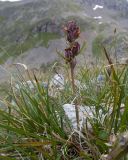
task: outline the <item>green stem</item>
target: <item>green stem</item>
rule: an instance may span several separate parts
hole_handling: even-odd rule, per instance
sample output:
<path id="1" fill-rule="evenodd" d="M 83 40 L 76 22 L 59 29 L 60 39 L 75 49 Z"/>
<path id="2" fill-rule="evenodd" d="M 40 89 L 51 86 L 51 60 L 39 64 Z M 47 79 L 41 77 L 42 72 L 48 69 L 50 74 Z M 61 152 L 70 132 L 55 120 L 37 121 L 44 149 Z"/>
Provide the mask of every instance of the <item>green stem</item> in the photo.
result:
<path id="1" fill-rule="evenodd" d="M 75 87 L 74 74 L 74 68 L 73 68 L 71 63 L 70 63 L 71 77 L 71 81 L 72 87 L 73 95 L 75 95 Z M 77 127 L 78 131 L 80 127 L 79 126 L 79 111 L 77 103 L 77 101 L 75 101 L 75 107 L 76 115 Z"/>

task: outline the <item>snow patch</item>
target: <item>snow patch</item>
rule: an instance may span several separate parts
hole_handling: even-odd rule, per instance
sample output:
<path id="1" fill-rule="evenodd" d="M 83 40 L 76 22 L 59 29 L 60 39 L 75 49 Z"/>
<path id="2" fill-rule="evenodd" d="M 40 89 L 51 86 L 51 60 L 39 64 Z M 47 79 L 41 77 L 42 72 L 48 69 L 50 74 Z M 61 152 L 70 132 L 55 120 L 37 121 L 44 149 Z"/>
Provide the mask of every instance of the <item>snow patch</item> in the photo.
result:
<path id="1" fill-rule="evenodd" d="M 92 17 L 95 19 L 102 19 L 102 16 L 95 16 L 97 17 Z"/>
<path id="2" fill-rule="evenodd" d="M 92 9 L 94 10 L 101 9 L 105 8 L 103 6 L 99 5 L 95 5 L 96 6 Z"/>

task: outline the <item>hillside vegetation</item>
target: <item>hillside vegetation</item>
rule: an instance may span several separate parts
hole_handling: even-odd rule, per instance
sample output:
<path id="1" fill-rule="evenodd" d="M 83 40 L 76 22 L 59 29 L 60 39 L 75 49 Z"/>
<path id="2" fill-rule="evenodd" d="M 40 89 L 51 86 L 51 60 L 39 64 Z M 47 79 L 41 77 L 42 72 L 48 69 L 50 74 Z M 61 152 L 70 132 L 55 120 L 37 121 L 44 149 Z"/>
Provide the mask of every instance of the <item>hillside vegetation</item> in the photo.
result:
<path id="1" fill-rule="evenodd" d="M 114 0 L 110 2 L 106 1 L 85 1 L 69 0 L 71 1 L 55 0 L 22 0 L 24 1 L 12 3 L 8 2 L 0 2 L 0 63 L 3 64 L 6 62 L 7 66 L 9 64 L 15 63 L 19 61 L 25 63 L 34 68 L 37 60 L 39 62 L 38 66 L 40 67 L 45 63 L 53 61 L 57 58 L 56 53 L 56 48 L 61 48 L 65 46 L 63 38 L 64 36 L 62 29 L 66 21 L 73 19 L 77 20 L 78 24 L 81 26 L 81 30 L 83 31 L 81 40 L 82 42 L 87 39 L 88 45 L 85 55 L 90 63 L 90 59 L 94 61 L 93 55 L 95 55 L 94 50 L 93 52 L 92 43 L 96 48 L 98 47 L 94 44 L 99 36 L 104 37 L 103 41 L 108 42 L 108 45 L 112 40 L 111 34 L 113 34 L 114 29 L 117 28 L 117 32 L 122 35 L 122 43 L 118 44 L 117 43 L 118 57 L 123 57 L 126 55 L 127 45 L 127 24 L 121 22 L 126 20 L 124 15 L 121 20 L 119 17 L 120 11 L 118 11 L 119 5 L 121 10 L 127 10 L 127 2 Z M 97 4 L 104 5 L 104 9 L 95 11 L 93 11 L 93 7 Z M 36 56 L 36 61 L 31 62 L 31 57 L 34 57 L 37 52 L 39 56 Z M 100 16 L 104 17 L 100 20 L 95 20 L 93 16 Z M 51 58 L 48 61 L 48 57 L 53 57 Z M 43 62 L 39 61 L 44 58 Z M 53 45 L 55 46 L 53 50 Z M 92 40 L 97 39 L 94 41 Z"/>
<path id="2" fill-rule="evenodd" d="M 52 64 L 46 68 L 45 73 L 41 70 L 40 71 L 30 70 L 25 64 L 19 63 L 14 64 L 18 72 L 11 74 L 11 79 L 9 84 L 5 83 L 1 88 L 5 94 L 1 95 L 0 108 L 0 159 L 19 160 L 72 160 L 123 160 L 128 158 L 128 76 L 128 61 L 119 64 L 116 58 L 118 51 L 115 46 L 122 42 L 121 35 L 114 30 L 114 32 L 110 39 L 104 39 L 104 37 L 100 36 L 93 40 L 93 44 L 92 48 L 96 55 L 96 64 L 86 64 L 79 63 L 78 58 L 84 51 L 87 47 L 87 41 L 82 44 L 80 42 L 81 31 L 79 25 L 74 21 L 68 21 L 63 28 L 65 35 L 65 49 L 57 52 L 61 60 Z M 40 38 L 47 41 L 47 38 Z M 19 65 L 23 70 L 18 69 Z M 102 56 L 98 53 L 101 52 Z M 104 33 L 102 29 L 102 34 Z M 103 62 L 102 55 L 104 59 Z"/>

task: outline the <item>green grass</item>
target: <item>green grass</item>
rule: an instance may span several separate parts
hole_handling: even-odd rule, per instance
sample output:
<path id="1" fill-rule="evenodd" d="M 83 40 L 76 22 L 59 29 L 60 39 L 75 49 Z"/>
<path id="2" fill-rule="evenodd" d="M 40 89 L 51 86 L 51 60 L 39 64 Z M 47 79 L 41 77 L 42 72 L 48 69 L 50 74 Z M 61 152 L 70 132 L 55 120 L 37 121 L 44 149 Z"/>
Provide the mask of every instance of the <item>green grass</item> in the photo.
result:
<path id="1" fill-rule="evenodd" d="M 83 159 L 90 160 L 101 160 L 105 159 L 105 155 L 110 157 L 110 160 L 123 160 L 127 159 L 127 147 L 128 137 L 127 133 L 128 129 L 128 65 L 123 65 L 113 64 L 108 53 L 108 49 L 101 47 L 100 43 L 103 37 L 97 37 L 94 41 L 93 48 L 97 55 L 102 50 L 108 62 L 108 64 L 94 66 L 92 67 L 85 65 L 78 68 L 74 79 L 79 80 L 81 86 L 77 86 L 72 94 L 72 83 L 70 79 L 68 68 L 65 64 L 54 64 L 49 68 L 47 68 L 47 72 L 44 76 L 48 86 L 47 88 L 43 87 L 41 83 L 45 79 L 38 79 L 35 74 L 31 75 L 29 70 L 25 71 L 27 78 L 19 73 L 16 77 L 12 79 L 8 94 L 3 95 L 1 99 L 2 102 L 0 110 L 0 159 L 6 159 L 39 160 L 79 160 Z M 65 112 L 63 105 L 74 101 L 75 100 L 78 106 L 82 106 L 85 110 L 90 109 L 85 115 L 81 130 L 74 129 L 72 122 Z M 64 89 L 56 89 L 56 87 L 49 84 L 55 71 L 64 74 L 65 79 Z M 49 39 L 56 38 L 49 33 L 36 37 L 45 43 L 47 47 Z M 104 82 L 98 82 L 97 78 L 99 74 L 104 74 Z M 30 80 L 34 86 L 32 90 L 26 82 L 26 78 Z M 14 86 L 19 83 L 19 90 Z M 108 69 L 111 69 L 111 75 L 108 74 Z"/>
<path id="2" fill-rule="evenodd" d="M 103 54 L 103 51 L 102 46 L 104 38 L 103 35 L 99 35 L 93 40 L 92 45 L 92 52 L 94 56 L 98 58 L 99 56 L 100 58 Z"/>
<path id="3" fill-rule="evenodd" d="M 86 85 L 86 89 L 84 88 L 79 89 L 79 93 L 76 92 L 79 105 L 88 106 L 94 106 L 93 116 L 86 119 L 88 121 L 85 123 L 90 123 L 91 129 L 84 125 L 82 132 L 77 131 L 73 131 L 71 123 L 65 113 L 62 106 L 65 103 L 69 103 L 75 98 L 72 94 L 69 81 L 65 82 L 65 87 L 63 91 L 57 91 L 59 96 L 55 97 L 48 96 L 50 91 L 42 87 L 39 80 L 35 77 L 36 84 L 33 92 L 27 85 L 21 85 L 18 93 L 14 90 L 9 94 L 16 103 L 11 105 L 10 100 L 6 100 L 7 110 L 5 111 L 0 108 L 0 138 L 1 144 L 0 149 L 0 153 L 2 153 L 8 158 L 16 159 L 20 156 L 23 159 L 33 159 L 37 160 L 42 157 L 49 160 L 51 159 L 56 160 L 56 159 L 60 160 L 64 158 L 71 159 L 80 159 L 80 157 L 84 159 L 96 160 L 100 159 L 101 155 L 109 153 L 110 146 L 106 144 L 111 143 L 110 138 L 111 134 L 117 135 L 122 133 L 128 129 L 127 123 L 128 119 L 128 113 L 127 108 L 128 100 L 127 102 L 128 88 L 127 82 L 128 76 L 128 69 L 126 66 L 121 68 L 115 67 L 111 76 L 112 77 L 108 77 L 104 66 L 101 68 L 96 68 L 90 69 L 86 67 L 82 67 L 79 71 L 77 75 L 77 79 L 82 83 L 80 84 Z M 103 86 L 99 87 L 96 80 L 99 73 L 104 73 L 106 79 Z M 123 103 L 125 107 L 124 112 L 120 113 L 121 105 Z M 18 75 L 22 78 L 22 75 Z M 35 82 L 32 80 L 33 84 Z M 24 79 L 21 80 L 25 81 Z M 66 69 L 65 72 L 66 75 Z"/>
<path id="4" fill-rule="evenodd" d="M 108 23 L 103 23 L 99 25 L 98 31 L 99 33 L 103 32 L 111 27 L 110 26 Z"/>

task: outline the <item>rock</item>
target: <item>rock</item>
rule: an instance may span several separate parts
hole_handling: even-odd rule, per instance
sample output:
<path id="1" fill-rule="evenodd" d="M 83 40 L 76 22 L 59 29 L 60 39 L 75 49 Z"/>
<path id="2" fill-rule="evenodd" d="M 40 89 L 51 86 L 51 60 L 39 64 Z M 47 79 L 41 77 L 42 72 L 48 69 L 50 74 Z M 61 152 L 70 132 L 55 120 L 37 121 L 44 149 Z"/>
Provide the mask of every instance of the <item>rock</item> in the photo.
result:
<path id="1" fill-rule="evenodd" d="M 56 33 L 61 34 L 60 26 L 59 26 L 55 23 L 51 21 L 53 20 L 49 20 L 45 21 L 47 22 L 43 21 L 38 24 L 37 24 L 35 28 L 33 28 L 32 33 L 37 34 L 38 33 L 40 33 L 43 32 L 41 33 L 45 32 L 52 33 Z"/>
<path id="2" fill-rule="evenodd" d="M 81 90 L 86 89 L 87 89 L 87 86 L 78 80 L 75 79 L 74 82 L 76 87 Z"/>
<path id="3" fill-rule="evenodd" d="M 50 87 L 53 88 L 53 87 L 56 88 L 60 89 L 64 89 L 64 78 L 62 74 L 55 74 L 50 83 Z"/>
<path id="4" fill-rule="evenodd" d="M 34 89 L 34 84 L 37 82 L 33 81 L 33 82 L 29 80 L 28 81 L 21 83 L 21 81 L 18 85 L 18 82 L 15 86 L 15 89 L 18 91 L 19 90 L 23 87 L 29 87 L 30 89 Z"/>
<path id="5" fill-rule="evenodd" d="M 37 83 L 34 79 L 33 81 L 29 80 L 28 81 L 21 83 L 21 82 L 16 84 L 14 87 L 15 90 L 18 91 L 23 87 L 29 87 L 30 90 L 33 90 L 37 85 Z M 48 86 L 46 82 L 39 82 L 42 87 L 47 88 Z"/>
<path id="6" fill-rule="evenodd" d="M 64 89 L 64 84 L 68 81 L 65 80 L 63 75 L 61 74 L 55 74 L 50 83 L 50 87 L 55 87 L 59 89 Z M 76 87 L 80 89 L 87 89 L 87 86 L 86 85 L 82 83 L 78 80 L 75 79 L 74 82 Z"/>
<path id="7" fill-rule="evenodd" d="M 113 111 L 113 110 L 112 106 L 106 106 L 105 102 L 100 105 L 104 108 L 104 112 L 102 109 L 99 110 L 98 117 L 96 117 L 94 116 L 98 113 L 96 113 L 95 106 L 80 106 L 78 105 L 79 112 L 79 116 L 80 128 L 81 129 L 83 128 L 85 124 L 87 125 L 88 129 L 92 129 L 92 127 L 89 121 L 87 121 L 87 118 L 91 118 L 93 120 L 97 119 L 101 124 L 104 123 L 104 120 L 107 115 L 111 115 Z M 63 108 L 65 112 L 65 113 L 71 122 L 73 129 L 77 129 L 76 113 L 75 109 L 75 105 L 73 104 L 65 104 L 64 103 Z M 125 110 L 125 105 L 122 103 L 120 107 L 120 111 L 122 115 Z M 105 110 L 106 107 L 106 112 Z M 109 107 L 109 111 L 108 109 Z M 120 119 L 119 120 L 120 122 Z"/>
<path id="8" fill-rule="evenodd" d="M 125 64 L 123 65 L 128 64 L 128 58 L 121 58 L 118 63 L 121 64 Z"/>
<path id="9" fill-rule="evenodd" d="M 79 110 L 79 116 L 80 120 L 79 118 L 80 122 L 79 120 L 80 124 L 80 128 L 82 128 L 87 117 L 93 117 L 93 112 L 91 111 L 94 111 L 94 107 L 92 105 L 91 107 L 87 106 L 78 106 Z M 77 129 L 76 113 L 75 109 L 75 105 L 73 104 L 64 104 L 63 106 L 64 112 L 65 110 L 65 113 L 71 122 L 73 127 L 73 129 Z"/>

